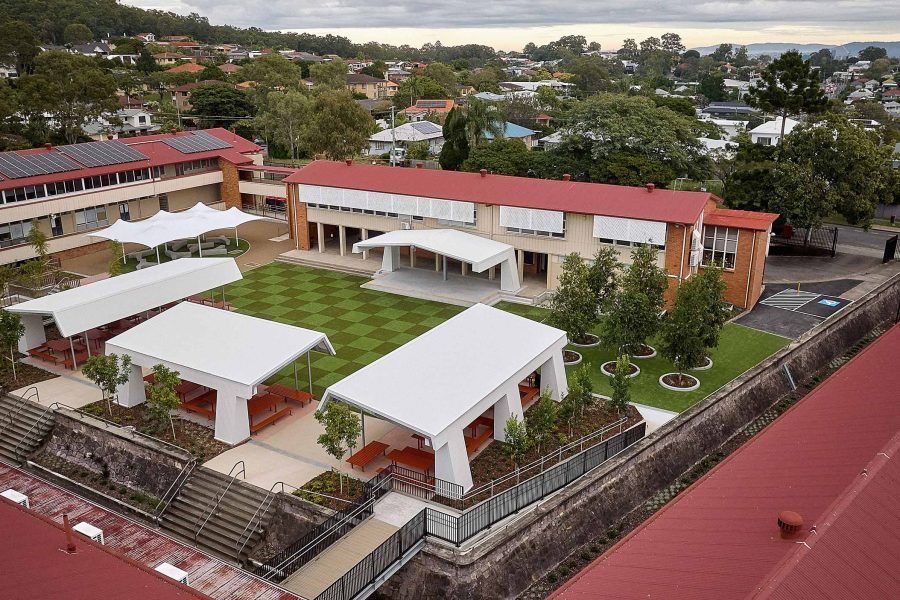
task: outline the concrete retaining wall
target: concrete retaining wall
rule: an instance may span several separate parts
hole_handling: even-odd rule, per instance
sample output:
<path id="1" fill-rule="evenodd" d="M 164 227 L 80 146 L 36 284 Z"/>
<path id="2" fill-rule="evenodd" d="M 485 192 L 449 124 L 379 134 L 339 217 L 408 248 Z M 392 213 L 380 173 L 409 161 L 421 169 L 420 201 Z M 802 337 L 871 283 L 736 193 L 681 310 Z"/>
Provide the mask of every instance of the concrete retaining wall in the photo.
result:
<path id="1" fill-rule="evenodd" d="M 673 481 L 736 434 L 791 390 L 782 368 L 787 365 L 798 385 L 834 359 L 877 326 L 896 319 L 900 308 L 900 276 L 896 276 L 851 306 L 711 395 L 589 475 L 540 504 L 528 509 L 510 524 L 501 523 L 486 535 L 458 549 L 430 539 L 424 550 L 378 591 L 385 597 L 427 599 L 450 598 L 461 600 L 514 598 L 569 555 L 573 550 L 600 535 L 610 526 Z"/>

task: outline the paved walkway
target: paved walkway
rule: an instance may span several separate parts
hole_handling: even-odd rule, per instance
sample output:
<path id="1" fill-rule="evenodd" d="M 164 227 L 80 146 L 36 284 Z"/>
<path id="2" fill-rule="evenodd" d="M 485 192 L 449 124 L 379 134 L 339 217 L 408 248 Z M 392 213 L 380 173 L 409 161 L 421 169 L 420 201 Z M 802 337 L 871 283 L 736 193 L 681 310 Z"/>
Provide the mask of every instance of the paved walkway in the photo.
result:
<path id="1" fill-rule="evenodd" d="M 31 510 L 60 522 L 64 513 L 76 524 L 84 520 L 103 530 L 106 546 L 133 560 L 152 568 L 163 562 L 167 562 L 187 572 L 190 586 L 216 600 L 292 600 L 295 596 L 271 584 L 256 578 L 245 572 L 128 519 L 91 503 L 72 493 L 45 482 L 19 470 L 0 463 L 0 490 L 13 488 L 29 497 Z M 8 544 L 14 544 L 15 540 L 3 540 Z M 97 577 L 103 577 L 103 573 L 96 573 Z"/>

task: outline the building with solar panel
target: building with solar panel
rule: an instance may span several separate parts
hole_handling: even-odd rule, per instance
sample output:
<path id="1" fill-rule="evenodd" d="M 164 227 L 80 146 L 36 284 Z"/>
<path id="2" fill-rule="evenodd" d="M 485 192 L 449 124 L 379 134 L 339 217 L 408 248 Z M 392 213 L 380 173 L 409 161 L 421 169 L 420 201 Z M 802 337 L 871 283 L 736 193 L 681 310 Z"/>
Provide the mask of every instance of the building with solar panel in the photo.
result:
<path id="1" fill-rule="evenodd" d="M 414 143 L 428 143 L 429 154 L 438 154 L 443 146 L 444 140 L 441 126 L 429 121 L 419 121 L 404 124 L 392 129 L 386 129 L 378 132 L 368 138 L 369 146 L 368 151 L 369 155 L 377 156 L 389 152 L 394 144 L 398 147 L 405 148 Z"/>
<path id="2" fill-rule="evenodd" d="M 119 219 L 136 220 L 147 218 L 161 210 L 181 211 L 201 202 L 212 206 L 237 207 L 285 220 L 285 185 L 281 180 L 292 170 L 262 167 L 263 149 L 259 146 L 223 129 L 151 135 L 0 153 L 0 265 L 32 258 L 33 254 L 27 239 L 31 227 L 39 227 L 47 236 L 51 254 L 64 258 L 107 248 L 106 243 L 88 236 L 90 232 L 107 226 Z"/>
<path id="3" fill-rule="evenodd" d="M 424 121 L 429 114 L 436 115 L 443 117 L 455 106 L 454 100 L 446 99 L 424 99 L 422 100 L 417 100 L 415 104 L 400 111 L 400 113 L 406 115 L 410 122 Z"/>

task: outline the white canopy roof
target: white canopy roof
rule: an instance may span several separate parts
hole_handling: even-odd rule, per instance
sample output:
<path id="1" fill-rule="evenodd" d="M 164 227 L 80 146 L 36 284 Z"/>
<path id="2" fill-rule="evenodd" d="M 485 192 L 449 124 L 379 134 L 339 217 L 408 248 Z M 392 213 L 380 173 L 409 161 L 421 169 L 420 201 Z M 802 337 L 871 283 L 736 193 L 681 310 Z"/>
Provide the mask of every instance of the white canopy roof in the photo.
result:
<path id="1" fill-rule="evenodd" d="M 234 207 L 224 211 L 211 208 L 198 202 L 195 206 L 185 211 L 175 213 L 161 211 L 144 220 L 133 222 L 120 219 L 107 228 L 94 232 L 89 235 L 118 241 L 122 243 L 137 243 L 151 248 L 174 240 L 194 238 L 210 231 L 234 228 L 249 221 L 260 220 L 265 217 L 247 214 Z"/>
<path id="2" fill-rule="evenodd" d="M 488 408 L 491 394 L 513 379 L 519 381 L 556 353 L 560 353 L 567 342 L 566 332 L 508 312 L 479 304 L 472 307 L 329 387 L 323 400 L 338 399 L 436 440 L 435 446 L 439 446 L 443 433 L 455 425 L 461 429 Z"/>
<path id="3" fill-rule="evenodd" d="M 434 230 L 396 230 L 358 242 L 353 245 L 353 252 L 357 253 L 367 249 L 378 247 L 413 246 L 471 264 L 474 272 L 481 272 L 506 260 L 515 260 L 515 251 L 511 245 L 475 235 L 451 229 L 438 229 Z"/>
<path id="4" fill-rule="evenodd" d="M 9 311 L 14 313 L 48 315 L 52 316 L 61 334 L 66 337 L 206 291 L 240 280 L 242 275 L 233 258 L 185 258 L 163 263 L 153 267 L 124 274 L 21 303 L 8 307 Z"/>
<path id="5" fill-rule="evenodd" d="M 308 351 L 313 349 L 333 355 L 334 349 L 324 333 L 189 302 L 184 302 L 107 341 L 106 353 L 129 354 L 137 365 L 148 367 L 161 363 L 179 371 L 184 379 L 217 389 L 225 382 L 236 384 L 252 396 L 252 388 Z"/>

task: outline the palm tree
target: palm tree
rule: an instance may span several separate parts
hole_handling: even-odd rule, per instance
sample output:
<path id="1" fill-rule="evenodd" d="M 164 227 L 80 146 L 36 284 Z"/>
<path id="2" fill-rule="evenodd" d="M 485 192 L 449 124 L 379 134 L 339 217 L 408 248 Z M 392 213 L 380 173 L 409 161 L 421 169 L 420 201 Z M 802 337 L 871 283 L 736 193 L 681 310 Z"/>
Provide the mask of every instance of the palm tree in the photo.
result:
<path id="1" fill-rule="evenodd" d="M 465 132 L 470 148 L 476 147 L 484 138 L 488 132 L 495 139 L 503 137 L 505 129 L 505 122 L 496 107 L 482 100 L 472 98 L 469 102 L 466 114 Z"/>

